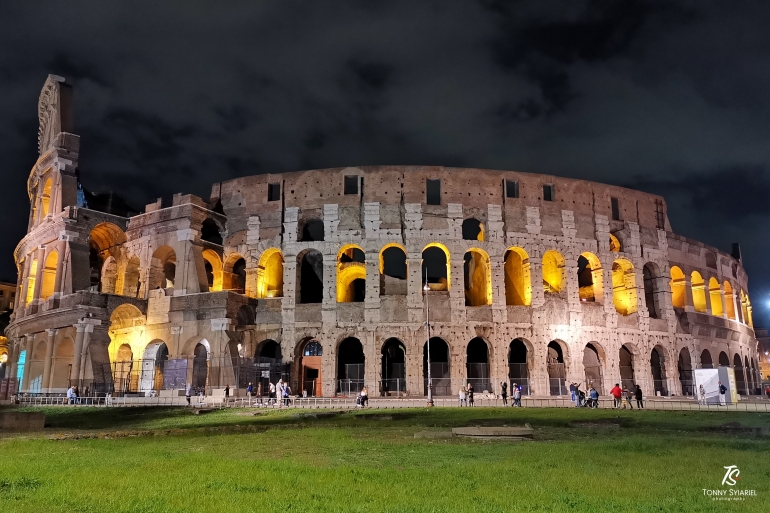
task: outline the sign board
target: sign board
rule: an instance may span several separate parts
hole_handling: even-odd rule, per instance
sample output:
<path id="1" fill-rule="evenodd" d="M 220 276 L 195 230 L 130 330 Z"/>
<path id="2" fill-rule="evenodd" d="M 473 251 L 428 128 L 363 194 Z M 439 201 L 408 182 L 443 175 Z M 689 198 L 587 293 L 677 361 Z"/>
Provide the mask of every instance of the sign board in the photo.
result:
<path id="1" fill-rule="evenodd" d="M 695 390 L 696 398 L 700 399 L 700 387 L 703 386 L 706 398 L 706 404 L 720 404 L 719 391 L 719 383 L 721 382 L 728 389 L 726 395 L 726 404 L 733 404 L 737 403 L 739 398 L 737 392 L 734 370 L 728 367 L 720 367 L 716 369 L 694 369 L 695 383 Z"/>
<path id="2" fill-rule="evenodd" d="M 164 362 L 163 377 L 163 389 L 185 389 L 187 381 L 188 360 L 184 358 L 179 359 L 170 359 Z"/>
<path id="3" fill-rule="evenodd" d="M 270 372 L 269 370 L 267 371 L 261 371 L 261 377 L 269 379 L 270 377 Z"/>

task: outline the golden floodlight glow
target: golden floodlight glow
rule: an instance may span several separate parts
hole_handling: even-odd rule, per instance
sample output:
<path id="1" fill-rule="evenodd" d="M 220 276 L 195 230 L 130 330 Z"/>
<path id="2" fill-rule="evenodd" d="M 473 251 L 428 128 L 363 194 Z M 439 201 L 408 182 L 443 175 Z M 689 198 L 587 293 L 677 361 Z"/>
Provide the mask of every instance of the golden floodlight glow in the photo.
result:
<path id="1" fill-rule="evenodd" d="M 613 293 L 613 300 L 616 311 L 622 315 L 629 315 L 637 312 L 637 296 L 634 267 L 632 263 L 625 259 L 618 259 L 613 262 L 612 271 Z"/>
<path id="2" fill-rule="evenodd" d="M 258 266 L 257 273 L 257 298 L 270 298 L 283 296 L 283 274 L 284 260 L 281 251 L 276 248 L 269 248 L 262 253 Z"/>
<path id="3" fill-rule="evenodd" d="M 508 249 L 504 264 L 504 269 L 506 293 L 506 305 L 531 306 L 532 296 L 531 273 L 529 259 L 528 255 L 525 250 L 519 247 L 512 247 Z"/>
<path id="4" fill-rule="evenodd" d="M 562 290 L 565 279 L 565 271 L 566 263 L 564 257 L 557 251 L 553 250 L 549 250 L 543 255 L 542 262 L 543 285 L 545 293 L 558 293 Z"/>

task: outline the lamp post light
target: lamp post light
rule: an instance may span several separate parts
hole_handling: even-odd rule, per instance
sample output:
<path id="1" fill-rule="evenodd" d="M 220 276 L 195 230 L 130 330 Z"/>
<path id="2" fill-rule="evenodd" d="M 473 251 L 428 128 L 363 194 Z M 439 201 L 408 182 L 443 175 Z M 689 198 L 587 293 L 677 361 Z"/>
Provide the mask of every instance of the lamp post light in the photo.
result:
<path id="1" fill-rule="evenodd" d="M 428 295 L 429 289 L 427 274 L 427 267 L 426 265 L 425 276 L 425 284 L 423 288 L 425 292 L 426 316 L 426 322 L 427 352 L 427 368 L 428 390 L 427 406 L 430 407 L 434 406 L 432 391 L 431 365 L 430 352 L 430 335 L 429 316 Z"/>

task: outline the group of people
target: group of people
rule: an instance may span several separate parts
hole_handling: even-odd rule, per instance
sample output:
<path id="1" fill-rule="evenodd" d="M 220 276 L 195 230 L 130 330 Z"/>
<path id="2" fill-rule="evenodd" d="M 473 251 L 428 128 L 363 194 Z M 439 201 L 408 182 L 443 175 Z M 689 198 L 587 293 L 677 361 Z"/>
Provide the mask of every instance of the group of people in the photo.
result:
<path id="1" fill-rule="evenodd" d="M 356 406 L 361 408 L 368 406 L 369 402 L 368 393 L 368 389 L 365 385 L 357 396 L 356 401 Z"/>
<path id="2" fill-rule="evenodd" d="M 582 382 L 578 383 L 572 382 L 569 387 L 571 400 L 575 405 L 575 407 L 587 407 L 593 409 L 599 408 L 599 394 L 593 385 L 590 385 L 587 396 L 585 392 L 580 389 Z"/>
<path id="3" fill-rule="evenodd" d="M 79 390 L 77 385 L 69 387 L 66 393 L 67 400 L 68 404 L 80 404 L 80 399 Z"/>
<path id="4" fill-rule="evenodd" d="M 521 407 L 521 396 L 522 388 L 515 383 L 513 383 L 511 387 L 512 391 L 511 396 L 512 401 L 511 404 L 512 407 Z M 508 406 L 508 384 L 505 382 L 501 382 L 501 396 L 504 406 Z"/>
<path id="5" fill-rule="evenodd" d="M 284 382 L 282 378 L 276 383 L 269 382 L 268 397 L 266 402 L 262 403 L 262 386 L 260 382 L 255 393 L 253 382 L 249 382 L 246 389 L 246 393 L 250 405 L 252 397 L 256 397 L 257 401 L 255 405 L 277 405 L 280 397 L 281 404 L 288 407 L 290 403 L 291 389 L 288 383 Z M 193 384 L 187 384 L 185 391 L 187 406 L 191 406 L 191 398 L 194 392 Z M 224 400 L 226 406 L 229 403 L 230 391 L 230 386 L 226 385 L 224 389 Z M 202 390 L 200 395 L 203 396 Z"/>
<path id="6" fill-rule="evenodd" d="M 626 407 L 633 410 L 632 400 L 635 399 L 639 410 L 644 408 L 642 391 L 639 385 L 635 385 L 635 389 L 632 393 L 625 384 L 621 389 L 620 384 L 616 383 L 610 392 L 614 400 L 614 408 L 619 408 L 626 409 Z"/>

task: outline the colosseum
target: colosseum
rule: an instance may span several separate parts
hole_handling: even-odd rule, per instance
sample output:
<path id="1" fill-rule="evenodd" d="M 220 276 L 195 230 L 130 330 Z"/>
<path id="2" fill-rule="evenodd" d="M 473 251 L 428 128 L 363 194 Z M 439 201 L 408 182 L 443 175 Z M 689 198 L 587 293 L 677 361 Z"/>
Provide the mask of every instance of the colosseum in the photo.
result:
<path id="1" fill-rule="evenodd" d="M 757 352 L 746 276 L 737 250 L 731 254 L 673 233 L 663 197 L 610 185 L 523 172 L 419 166 L 351 167 L 248 176 L 214 184 L 209 199 L 177 193 L 169 203 L 159 200 L 130 215 L 89 200 L 82 186 L 89 176 L 78 171 L 79 137 L 73 133 L 72 90 L 62 77 L 48 76 L 39 100 L 39 157 L 28 178 L 31 207 L 27 234 L 15 249 L 18 276 L 15 311 L 8 329 L 8 377 L 17 378 L 21 393 L 58 394 L 74 383 L 95 393 L 173 395 L 189 384 L 208 393 L 284 378 L 296 394 L 327 397 L 352 394 L 366 384 L 372 396 L 425 396 L 429 365 L 434 395 L 454 395 L 462 384 L 472 382 L 476 391 L 499 392 L 501 382 L 521 384 L 526 395 L 562 395 L 571 381 L 593 384 L 604 395 L 615 382 L 639 383 L 647 395 L 691 396 L 693 368 L 733 366 L 741 394 L 756 393 L 759 386 Z"/>

